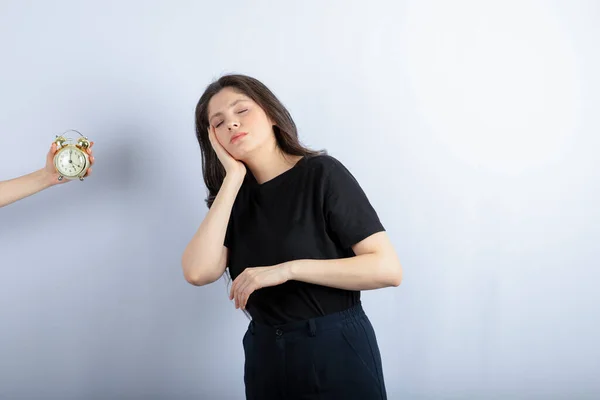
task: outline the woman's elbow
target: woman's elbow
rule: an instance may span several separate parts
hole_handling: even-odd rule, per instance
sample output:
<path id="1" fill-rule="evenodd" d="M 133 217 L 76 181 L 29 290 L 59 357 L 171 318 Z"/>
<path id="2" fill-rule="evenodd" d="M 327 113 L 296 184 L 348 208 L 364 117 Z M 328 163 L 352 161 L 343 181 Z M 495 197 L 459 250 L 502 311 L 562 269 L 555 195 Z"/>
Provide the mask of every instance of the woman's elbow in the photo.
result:
<path id="1" fill-rule="evenodd" d="M 184 277 L 187 282 L 195 286 L 204 286 L 212 283 L 216 281 L 219 277 L 210 276 L 206 274 L 200 274 L 188 272 L 187 273 L 184 268 Z"/>
<path id="2" fill-rule="evenodd" d="M 402 282 L 403 274 L 402 267 L 400 263 L 396 257 L 386 257 L 381 260 L 380 269 L 382 273 L 382 282 L 385 287 L 398 287 Z"/>
<path id="3" fill-rule="evenodd" d="M 390 282 L 389 285 L 395 287 L 399 287 L 402 282 L 402 270 L 400 266 L 391 276 Z"/>
<path id="4" fill-rule="evenodd" d="M 192 265 L 191 262 L 184 257 L 181 262 L 184 277 L 187 282 L 195 286 L 204 286 L 213 283 L 220 277 L 208 272 L 211 270 L 210 269 L 198 267 L 198 265 Z"/>

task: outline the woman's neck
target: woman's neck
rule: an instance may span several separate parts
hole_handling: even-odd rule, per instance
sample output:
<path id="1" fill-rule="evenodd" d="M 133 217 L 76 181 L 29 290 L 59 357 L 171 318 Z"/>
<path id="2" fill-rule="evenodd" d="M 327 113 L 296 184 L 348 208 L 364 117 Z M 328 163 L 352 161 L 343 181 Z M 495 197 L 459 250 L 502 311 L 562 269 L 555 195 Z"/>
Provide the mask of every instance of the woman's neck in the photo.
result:
<path id="1" fill-rule="evenodd" d="M 293 156 L 285 154 L 281 149 L 274 145 L 262 149 L 254 154 L 244 162 L 251 172 L 255 179 L 260 185 L 270 180 L 292 168 L 303 156 Z"/>

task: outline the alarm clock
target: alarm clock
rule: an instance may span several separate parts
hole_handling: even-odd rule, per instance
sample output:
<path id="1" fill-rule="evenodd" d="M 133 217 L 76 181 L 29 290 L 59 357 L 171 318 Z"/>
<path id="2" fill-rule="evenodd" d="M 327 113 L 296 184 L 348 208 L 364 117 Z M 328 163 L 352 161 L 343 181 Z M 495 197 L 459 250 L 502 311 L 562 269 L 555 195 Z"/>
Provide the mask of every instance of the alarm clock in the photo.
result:
<path id="1" fill-rule="evenodd" d="M 90 141 L 78 131 L 74 130 L 69 130 L 60 135 L 57 135 L 54 141 L 57 145 L 57 150 L 54 156 L 54 165 L 59 175 L 58 180 L 60 181 L 64 179 L 73 180 L 78 179 L 83 182 L 85 174 L 91 165 L 87 150 L 90 146 Z M 80 136 L 76 142 L 64 135 L 68 132 L 77 132 Z"/>

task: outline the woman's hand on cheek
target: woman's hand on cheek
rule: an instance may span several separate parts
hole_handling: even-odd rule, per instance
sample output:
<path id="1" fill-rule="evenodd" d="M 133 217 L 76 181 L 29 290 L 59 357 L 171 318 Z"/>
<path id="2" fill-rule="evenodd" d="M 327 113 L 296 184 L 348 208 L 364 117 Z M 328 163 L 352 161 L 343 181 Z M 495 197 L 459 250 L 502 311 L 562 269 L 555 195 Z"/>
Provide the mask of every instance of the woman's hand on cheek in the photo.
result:
<path id="1" fill-rule="evenodd" d="M 232 157 L 231 155 L 224 147 L 217 138 L 215 130 L 213 126 L 209 126 L 208 131 L 208 135 L 210 143 L 218 158 L 225 170 L 227 176 L 243 180 L 246 173 L 246 169 L 245 165 L 241 162 Z"/>

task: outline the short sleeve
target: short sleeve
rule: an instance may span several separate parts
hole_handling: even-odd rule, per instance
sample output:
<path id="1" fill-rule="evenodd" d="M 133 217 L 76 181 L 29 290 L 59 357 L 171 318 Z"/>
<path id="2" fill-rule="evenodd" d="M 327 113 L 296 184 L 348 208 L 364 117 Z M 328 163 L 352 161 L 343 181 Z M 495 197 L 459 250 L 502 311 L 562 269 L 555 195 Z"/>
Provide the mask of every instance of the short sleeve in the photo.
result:
<path id="1" fill-rule="evenodd" d="M 234 219 L 233 216 L 233 212 L 228 222 L 228 223 L 224 240 L 224 246 L 228 248 L 231 248 L 232 233 L 233 227 L 233 223 Z"/>
<path id="2" fill-rule="evenodd" d="M 334 160 L 325 180 L 324 193 L 325 193 L 324 206 L 325 217 L 330 231 L 342 247 L 348 248 L 375 233 L 385 230 L 377 214 L 363 190 L 351 172 L 339 161 Z"/>

